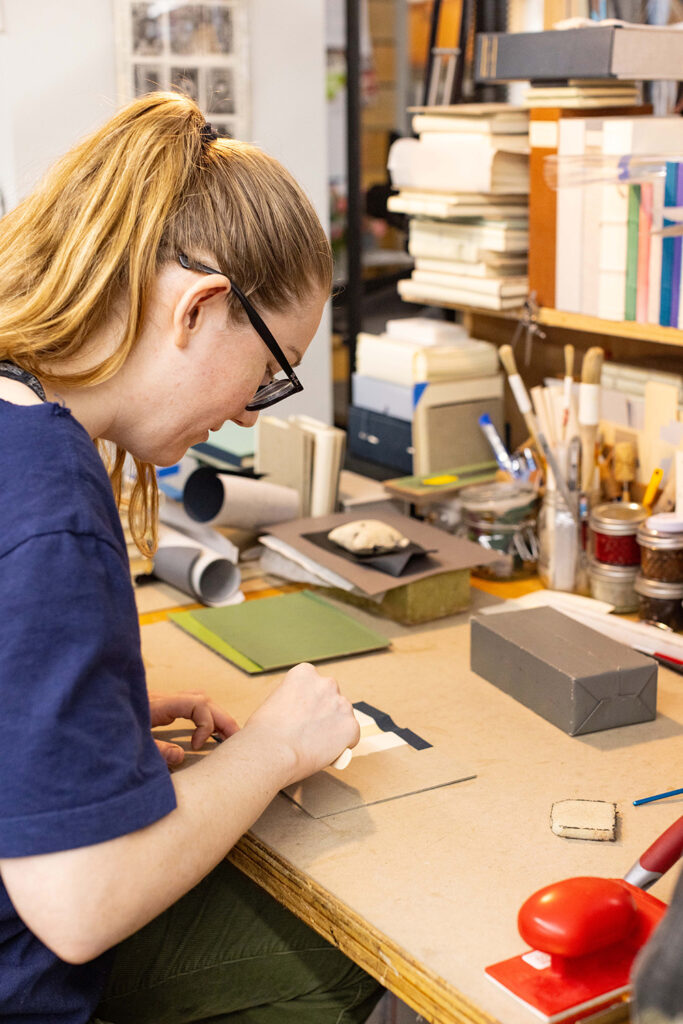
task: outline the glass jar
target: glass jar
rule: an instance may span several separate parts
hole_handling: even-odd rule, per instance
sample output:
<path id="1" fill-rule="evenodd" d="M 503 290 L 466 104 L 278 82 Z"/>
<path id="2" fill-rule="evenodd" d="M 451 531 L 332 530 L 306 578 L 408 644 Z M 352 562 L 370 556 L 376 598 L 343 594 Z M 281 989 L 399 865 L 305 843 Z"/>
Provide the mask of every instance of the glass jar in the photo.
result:
<path id="1" fill-rule="evenodd" d="M 636 566 L 640 564 L 640 550 L 637 540 L 638 527 L 648 518 L 648 512 L 645 507 L 636 503 L 609 502 L 601 504 L 591 510 L 589 521 L 591 536 L 591 551 L 594 558 L 600 562 L 613 565 Z"/>
<path id="2" fill-rule="evenodd" d="M 653 516 L 640 526 L 637 537 L 641 550 L 641 559 L 642 573 L 646 578 L 674 583 L 683 582 L 683 532 L 670 532 L 659 529 L 652 525 L 661 517 Z"/>
<path id="3" fill-rule="evenodd" d="M 579 527 L 577 519 L 559 493 L 554 491 L 547 491 L 542 502 L 538 522 L 539 557 L 538 564 L 538 575 L 544 586 L 550 589 L 571 592 L 576 589 L 579 564 Z"/>
<path id="4" fill-rule="evenodd" d="M 637 610 L 639 606 L 639 598 L 635 591 L 634 586 L 638 571 L 638 566 L 623 566 L 611 565 L 599 562 L 594 559 L 590 559 L 588 568 L 590 583 L 591 596 L 597 600 L 612 604 L 616 613 L 629 613 Z"/>
<path id="5" fill-rule="evenodd" d="M 472 485 L 461 490 L 458 497 L 462 513 L 462 524 L 458 531 L 462 535 L 486 548 L 500 553 L 500 558 L 491 564 L 473 569 L 473 574 L 481 577 L 500 580 L 514 579 L 532 575 L 536 572 L 538 549 L 536 534 L 536 517 L 538 501 L 534 488 L 524 484 L 494 481 L 490 483 Z"/>
<path id="6" fill-rule="evenodd" d="M 643 620 L 661 623 L 676 631 L 683 631 L 683 583 L 673 583 L 653 580 L 637 575 L 634 587 L 639 597 L 638 618 Z"/>

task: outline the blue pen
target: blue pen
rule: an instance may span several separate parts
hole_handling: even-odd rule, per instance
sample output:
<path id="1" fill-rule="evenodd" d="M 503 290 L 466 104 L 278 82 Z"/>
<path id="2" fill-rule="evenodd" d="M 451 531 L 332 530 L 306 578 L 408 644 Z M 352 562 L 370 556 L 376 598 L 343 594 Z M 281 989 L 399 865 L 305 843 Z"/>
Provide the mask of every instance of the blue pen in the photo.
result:
<path id="1" fill-rule="evenodd" d="M 479 418 L 478 422 L 492 449 L 497 463 L 499 467 L 514 477 L 515 473 L 511 458 L 488 414 L 484 413 Z"/>
<path id="2" fill-rule="evenodd" d="M 633 801 L 633 805 L 636 806 L 669 797 L 683 794 L 683 788 L 678 789 L 657 794 L 644 798 L 638 799 Z"/>

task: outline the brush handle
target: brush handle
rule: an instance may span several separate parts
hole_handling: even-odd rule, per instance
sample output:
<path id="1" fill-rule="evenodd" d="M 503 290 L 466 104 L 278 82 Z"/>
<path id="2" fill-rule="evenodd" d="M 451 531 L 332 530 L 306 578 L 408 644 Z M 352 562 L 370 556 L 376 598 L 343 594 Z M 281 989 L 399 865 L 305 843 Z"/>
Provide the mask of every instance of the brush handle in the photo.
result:
<path id="1" fill-rule="evenodd" d="M 519 410 L 524 418 L 527 428 L 532 438 L 536 441 L 538 433 L 538 426 L 536 418 L 533 411 L 531 400 L 521 376 L 517 373 L 508 375 L 508 380 L 514 397 Z"/>
<path id="2" fill-rule="evenodd" d="M 592 488 L 595 470 L 595 449 L 597 437 L 597 425 L 580 425 L 579 429 L 581 442 L 581 491 L 588 493 Z"/>
<path id="3" fill-rule="evenodd" d="M 683 854 L 683 816 L 681 816 L 663 833 L 651 844 L 625 876 L 625 880 L 637 887 L 646 890 L 677 862 Z"/>

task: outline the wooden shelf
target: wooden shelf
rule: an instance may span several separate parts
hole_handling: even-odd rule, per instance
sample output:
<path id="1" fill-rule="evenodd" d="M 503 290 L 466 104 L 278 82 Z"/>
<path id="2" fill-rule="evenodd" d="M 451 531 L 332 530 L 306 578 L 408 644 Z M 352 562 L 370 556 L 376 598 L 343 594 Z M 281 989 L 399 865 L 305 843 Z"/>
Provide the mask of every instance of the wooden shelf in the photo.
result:
<path id="1" fill-rule="evenodd" d="M 549 326 L 596 334 L 609 335 L 670 345 L 683 346 L 683 331 L 675 328 L 629 321 L 612 321 L 585 315 L 565 312 L 543 306 L 539 312 L 539 323 Z"/>
<path id="2" fill-rule="evenodd" d="M 613 321 L 585 315 L 566 312 L 547 307 L 540 307 L 538 318 L 538 322 L 543 325 L 580 332 L 612 336 L 675 346 L 683 346 L 683 331 L 675 328 L 629 321 Z M 452 302 L 424 300 L 420 303 L 443 308 L 460 310 L 472 315 L 518 320 L 523 312 L 521 308 L 504 310 L 493 310 Z"/>

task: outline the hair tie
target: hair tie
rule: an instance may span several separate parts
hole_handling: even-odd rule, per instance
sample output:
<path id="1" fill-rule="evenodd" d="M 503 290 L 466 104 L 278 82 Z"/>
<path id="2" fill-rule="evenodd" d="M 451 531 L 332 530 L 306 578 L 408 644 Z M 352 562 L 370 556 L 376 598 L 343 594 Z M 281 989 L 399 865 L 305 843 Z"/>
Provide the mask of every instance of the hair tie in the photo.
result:
<path id="1" fill-rule="evenodd" d="M 203 143 L 208 143 L 217 140 L 219 137 L 218 133 L 210 123 L 206 122 L 200 130 L 200 134 Z"/>

